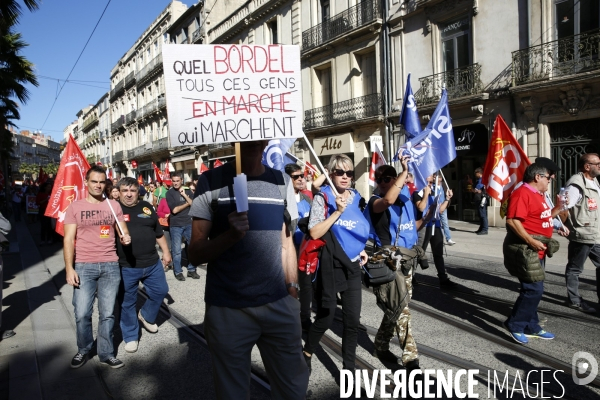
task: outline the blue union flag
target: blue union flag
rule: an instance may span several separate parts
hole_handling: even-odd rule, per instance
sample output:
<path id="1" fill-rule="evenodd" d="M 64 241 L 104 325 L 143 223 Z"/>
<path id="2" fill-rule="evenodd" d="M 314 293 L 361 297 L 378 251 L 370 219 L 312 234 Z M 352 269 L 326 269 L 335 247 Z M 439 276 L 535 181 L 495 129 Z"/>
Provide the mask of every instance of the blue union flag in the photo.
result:
<path id="1" fill-rule="evenodd" d="M 272 168 L 283 171 L 286 164 L 296 162 L 288 156 L 286 154 L 293 144 L 296 139 L 274 139 L 269 142 L 263 153 L 262 164 L 266 165 Z"/>
<path id="2" fill-rule="evenodd" d="M 422 188 L 427 185 L 426 178 L 449 163 L 456 158 L 456 151 L 451 119 L 448 106 L 447 91 L 443 89 L 442 96 L 427 126 L 420 134 L 401 146 L 399 150 L 400 155 L 410 155 L 410 159 L 408 165 L 410 170 L 413 174 L 417 188 Z"/>

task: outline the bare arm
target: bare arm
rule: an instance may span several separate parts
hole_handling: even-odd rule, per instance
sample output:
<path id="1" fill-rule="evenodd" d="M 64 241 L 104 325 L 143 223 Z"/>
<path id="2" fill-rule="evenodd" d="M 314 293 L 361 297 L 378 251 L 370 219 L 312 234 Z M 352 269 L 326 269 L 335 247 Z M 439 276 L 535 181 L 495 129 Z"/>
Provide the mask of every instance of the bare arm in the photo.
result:
<path id="1" fill-rule="evenodd" d="M 319 175 L 320 176 L 315 179 L 314 179 L 312 183 L 311 190 L 313 194 L 319 193 L 321 187 L 325 181 L 326 180 L 326 176 L 324 172 L 323 174 Z"/>
<path id="2" fill-rule="evenodd" d="M 534 250 L 538 251 L 546 249 L 546 246 L 541 242 L 531 237 L 530 233 L 527 233 L 522 224 L 518 219 L 507 219 L 506 221 L 507 225 L 511 228 L 514 233 L 518 236 Z"/>
<path id="3" fill-rule="evenodd" d="M 168 246 L 165 236 L 164 235 L 159 238 L 155 239 L 161 249 L 163 254 L 162 261 L 163 261 L 163 265 L 169 265 L 172 261 L 172 257 L 170 252 Z"/>
<path id="4" fill-rule="evenodd" d="M 377 199 L 373 203 L 373 212 L 378 214 L 383 212 L 389 207 L 396 201 L 405 182 L 406 178 L 408 174 L 407 161 L 408 163 L 408 157 L 402 157 L 402 161 L 401 159 L 403 169 L 402 173 L 398 175 L 393 184 L 388 191 L 385 196 Z"/>
<path id="5" fill-rule="evenodd" d="M 284 222 L 281 233 L 282 245 L 282 257 L 283 269 L 285 276 L 285 280 L 286 284 L 291 283 L 298 283 L 298 278 L 297 274 L 298 268 L 296 253 L 291 235 Z M 298 294 L 297 289 L 293 287 L 288 287 L 288 293 L 295 298 L 298 298 Z"/>
<path id="6" fill-rule="evenodd" d="M 213 261 L 218 258 L 226 251 L 245 236 L 245 234 L 249 229 L 249 223 L 246 211 L 242 213 L 233 212 L 228 215 L 230 229 L 209 241 L 208 237 L 212 227 L 212 221 L 197 218 L 193 218 L 192 225 L 192 234 L 190 246 L 188 250 L 189 261 L 195 266 Z"/>
<path id="7" fill-rule="evenodd" d="M 64 232 L 63 249 L 65 265 L 66 279 L 68 285 L 75 286 L 79 286 L 79 279 L 78 275 L 74 269 L 74 249 L 77 226 L 76 224 L 65 224 L 64 227 Z"/>
<path id="8" fill-rule="evenodd" d="M 423 195 L 420 201 L 419 200 L 416 204 L 417 209 L 421 212 L 423 212 L 427 207 L 428 201 L 428 197 L 431 192 L 431 188 L 427 185 L 423 190 Z"/>

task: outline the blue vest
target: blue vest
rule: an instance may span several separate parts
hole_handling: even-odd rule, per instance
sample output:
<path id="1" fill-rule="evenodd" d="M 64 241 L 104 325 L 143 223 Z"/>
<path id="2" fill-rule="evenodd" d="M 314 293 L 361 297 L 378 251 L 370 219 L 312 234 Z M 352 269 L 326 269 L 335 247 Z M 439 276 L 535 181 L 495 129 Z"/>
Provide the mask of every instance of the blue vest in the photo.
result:
<path id="1" fill-rule="evenodd" d="M 309 217 L 311 206 L 309 202 L 301 195 L 301 200 L 297 203 L 299 219 L 306 217 Z M 299 247 L 304 236 L 304 234 L 297 226 L 293 236 L 294 242 L 297 248 Z"/>
<path id="2" fill-rule="evenodd" d="M 426 208 L 423 212 L 423 216 L 425 216 L 428 212 L 431 206 L 432 207 L 437 207 L 437 204 L 435 204 L 435 196 L 429 195 L 428 198 L 428 203 Z M 433 218 L 426 226 L 429 227 L 433 226 L 435 223 L 435 227 L 441 227 L 440 217 L 439 215 L 435 216 L 435 214 Z M 445 200 L 445 195 L 440 185 L 439 194 L 439 204 L 442 204 Z M 432 190 L 432 193 L 434 193 L 434 190 Z"/>
<path id="3" fill-rule="evenodd" d="M 356 258 L 364 248 L 369 236 L 369 223 L 362 213 L 359 207 L 360 194 L 353 189 L 347 189 L 353 191 L 355 194 L 352 204 L 348 204 L 345 210 L 332 227 L 331 230 L 347 255 L 352 260 Z M 326 195 L 327 209 L 327 216 L 331 215 L 337 208 L 335 201 L 335 196 L 329 186 L 323 186 L 321 190 Z"/>
<path id="4" fill-rule="evenodd" d="M 392 244 L 408 248 L 412 248 L 418 241 L 418 234 L 416 224 L 415 208 L 411 200 L 410 192 L 406 184 L 402 189 L 398 197 L 404 204 L 403 208 L 397 205 L 391 205 L 388 209 L 390 213 L 390 224 L 389 228 Z M 365 216 L 369 222 L 370 226 L 370 236 L 378 246 L 382 246 L 371 220 L 368 206 L 364 211 Z M 394 243 L 399 222 L 400 222 L 400 229 L 397 243 Z M 373 196 L 379 198 L 380 196 L 375 195 Z"/>

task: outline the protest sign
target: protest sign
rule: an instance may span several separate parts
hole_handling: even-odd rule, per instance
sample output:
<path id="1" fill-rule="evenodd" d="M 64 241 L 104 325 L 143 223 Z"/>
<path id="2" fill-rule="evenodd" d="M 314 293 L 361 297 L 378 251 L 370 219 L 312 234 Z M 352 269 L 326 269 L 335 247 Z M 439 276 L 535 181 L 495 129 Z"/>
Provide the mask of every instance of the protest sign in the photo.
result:
<path id="1" fill-rule="evenodd" d="M 302 110 L 300 50 L 298 46 L 290 45 L 164 45 L 163 50 L 163 64 L 171 145 L 175 147 L 182 146 L 247 141 L 298 138 L 302 136 L 303 108 Z"/>
<path id="2" fill-rule="evenodd" d="M 36 202 L 36 196 L 31 195 L 27 195 L 26 198 L 27 214 L 33 214 L 37 215 L 39 212 L 39 208 Z"/>

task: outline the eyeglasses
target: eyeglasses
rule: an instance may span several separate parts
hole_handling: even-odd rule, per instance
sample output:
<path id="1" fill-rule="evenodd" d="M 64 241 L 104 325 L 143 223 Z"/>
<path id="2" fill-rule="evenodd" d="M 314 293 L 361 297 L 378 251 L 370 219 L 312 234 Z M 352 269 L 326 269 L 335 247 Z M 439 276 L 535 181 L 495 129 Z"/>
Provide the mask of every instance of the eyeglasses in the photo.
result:
<path id="1" fill-rule="evenodd" d="M 382 182 L 388 183 L 394 178 L 390 176 L 385 176 L 387 177 L 384 177 L 376 179 L 376 183 L 379 184 L 383 183 Z"/>
<path id="2" fill-rule="evenodd" d="M 549 180 L 551 179 L 551 175 L 549 175 L 539 174 L 540 177 L 545 178 Z"/>
<path id="3" fill-rule="evenodd" d="M 299 174 L 297 175 L 290 175 L 291 179 L 295 181 L 296 180 L 300 178 L 304 178 L 304 175 L 303 174 Z"/>
<path id="4" fill-rule="evenodd" d="M 600 166 L 600 162 L 598 163 L 588 163 L 586 164 L 592 165 L 597 167 Z"/>
<path id="5" fill-rule="evenodd" d="M 349 170 L 345 171 L 340 169 L 334 169 L 333 172 L 334 175 L 340 177 L 342 177 L 345 173 L 348 178 L 353 178 L 354 176 L 354 170 Z"/>

